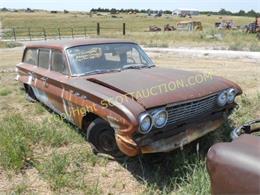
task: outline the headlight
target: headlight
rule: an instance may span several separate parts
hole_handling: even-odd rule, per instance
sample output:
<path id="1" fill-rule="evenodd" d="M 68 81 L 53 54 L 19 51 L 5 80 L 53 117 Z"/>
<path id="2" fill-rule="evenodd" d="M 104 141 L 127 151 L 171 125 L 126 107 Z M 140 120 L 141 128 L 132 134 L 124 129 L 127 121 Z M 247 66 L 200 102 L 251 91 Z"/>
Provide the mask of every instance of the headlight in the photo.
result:
<path id="1" fill-rule="evenodd" d="M 227 93 L 228 92 L 224 91 L 218 96 L 217 100 L 217 104 L 220 106 L 225 106 L 227 102 Z"/>
<path id="2" fill-rule="evenodd" d="M 145 113 L 141 115 L 139 119 L 139 125 L 140 123 L 139 132 L 143 134 L 147 134 L 151 129 L 152 128 L 153 120 L 151 116 L 149 115 L 151 114 Z"/>
<path id="3" fill-rule="evenodd" d="M 228 90 L 227 93 L 227 102 L 229 103 L 233 103 L 235 99 L 237 93 L 235 89 L 232 88 Z"/>
<path id="4" fill-rule="evenodd" d="M 152 114 L 154 122 L 154 126 L 158 128 L 161 128 L 165 126 L 167 122 L 168 118 L 168 114 L 166 110 L 158 110 L 160 111 L 156 111 L 153 113 Z"/>

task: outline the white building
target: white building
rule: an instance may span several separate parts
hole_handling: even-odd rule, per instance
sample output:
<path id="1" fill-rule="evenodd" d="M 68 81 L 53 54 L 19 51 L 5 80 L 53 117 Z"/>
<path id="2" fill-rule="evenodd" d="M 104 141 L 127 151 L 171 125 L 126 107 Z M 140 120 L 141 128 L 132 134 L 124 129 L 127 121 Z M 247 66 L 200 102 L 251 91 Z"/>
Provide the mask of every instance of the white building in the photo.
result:
<path id="1" fill-rule="evenodd" d="M 172 13 L 172 15 L 178 15 L 176 16 L 185 15 L 199 15 L 199 10 L 195 9 L 175 9 Z"/>

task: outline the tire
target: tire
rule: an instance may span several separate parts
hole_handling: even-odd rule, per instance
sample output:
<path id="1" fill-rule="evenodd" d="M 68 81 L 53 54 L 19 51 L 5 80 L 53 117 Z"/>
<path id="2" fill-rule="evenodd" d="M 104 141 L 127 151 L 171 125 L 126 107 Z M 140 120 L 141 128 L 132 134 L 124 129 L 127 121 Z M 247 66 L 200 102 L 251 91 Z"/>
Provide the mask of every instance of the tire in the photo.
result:
<path id="1" fill-rule="evenodd" d="M 105 121 L 102 119 L 98 118 L 91 122 L 86 131 L 87 135 L 87 140 L 92 144 L 94 153 L 101 153 L 108 154 L 116 158 L 120 158 L 124 156 L 124 155 L 119 149 L 116 142 L 114 131 L 114 129 Z"/>

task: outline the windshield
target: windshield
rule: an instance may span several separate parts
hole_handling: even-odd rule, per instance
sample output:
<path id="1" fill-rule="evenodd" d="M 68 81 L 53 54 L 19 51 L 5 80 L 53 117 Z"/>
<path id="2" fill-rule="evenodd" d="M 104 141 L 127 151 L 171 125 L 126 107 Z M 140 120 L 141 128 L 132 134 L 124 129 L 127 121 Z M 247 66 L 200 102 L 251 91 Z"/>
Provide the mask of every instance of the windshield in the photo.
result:
<path id="1" fill-rule="evenodd" d="M 121 44 L 116 44 L 105 44 L 89 45 L 79 46 L 67 49 L 67 52 L 71 67 L 72 75 L 77 76 L 85 75 L 93 73 L 100 73 L 114 71 L 121 71 L 127 69 L 134 68 L 138 69 L 141 68 L 145 68 L 152 67 L 153 63 L 149 57 L 145 53 L 137 44 L 125 43 Z"/>

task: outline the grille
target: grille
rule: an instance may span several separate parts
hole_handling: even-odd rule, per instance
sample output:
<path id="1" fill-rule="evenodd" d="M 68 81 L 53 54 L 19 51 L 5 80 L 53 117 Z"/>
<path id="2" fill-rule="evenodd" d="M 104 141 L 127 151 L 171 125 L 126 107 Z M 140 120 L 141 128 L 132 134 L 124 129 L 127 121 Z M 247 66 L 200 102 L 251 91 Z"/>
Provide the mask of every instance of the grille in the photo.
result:
<path id="1" fill-rule="evenodd" d="M 168 112 L 168 120 L 167 125 L 175 124 L 183 122 L 188 119 L 190 119 L 201 116 L 202 115 L 208 113 L 213 109 L 216 107 L 217 95 L 215 95 L 203 99 L 187 103 L 185 103 L 168 107 L 166 109 Z"/>

